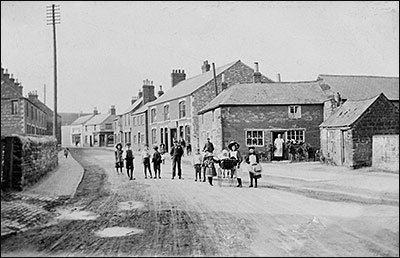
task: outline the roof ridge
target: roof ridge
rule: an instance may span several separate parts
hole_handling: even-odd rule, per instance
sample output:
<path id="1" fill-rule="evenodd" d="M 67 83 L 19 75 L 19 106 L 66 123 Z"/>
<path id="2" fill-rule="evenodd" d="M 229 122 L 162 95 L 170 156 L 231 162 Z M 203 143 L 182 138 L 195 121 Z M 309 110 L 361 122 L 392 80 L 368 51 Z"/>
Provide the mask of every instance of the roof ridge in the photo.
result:
<path id="1" fill-rule="evenodd" d="M 346 75 L 330 74 L 319 74 L 318 77 L 321 76 L 327 76 L 344 77 L 364 77 L 381 78 L 391 78 L 396 79 L 397 77 L 397 79 L 400 77 L 390 76 L 385 76 L 369 75 Z"/>

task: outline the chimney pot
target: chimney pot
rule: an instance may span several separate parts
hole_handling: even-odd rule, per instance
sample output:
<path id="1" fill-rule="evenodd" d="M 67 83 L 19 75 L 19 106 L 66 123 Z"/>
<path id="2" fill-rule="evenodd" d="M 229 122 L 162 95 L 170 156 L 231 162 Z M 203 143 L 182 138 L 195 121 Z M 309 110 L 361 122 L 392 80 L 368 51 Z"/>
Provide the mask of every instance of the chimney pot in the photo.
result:
<path id="1" fill-rule="evenodd" d="M 255 72 L 259 72 L 259 67 L 258 62 L 254 62 L 255 66 Z"/>
<path id="2" fill-rule="evenodd" d="M 279 72 L 277 75 L 277 78 L 278 82 L 281 82 L 281 76 Z"/>

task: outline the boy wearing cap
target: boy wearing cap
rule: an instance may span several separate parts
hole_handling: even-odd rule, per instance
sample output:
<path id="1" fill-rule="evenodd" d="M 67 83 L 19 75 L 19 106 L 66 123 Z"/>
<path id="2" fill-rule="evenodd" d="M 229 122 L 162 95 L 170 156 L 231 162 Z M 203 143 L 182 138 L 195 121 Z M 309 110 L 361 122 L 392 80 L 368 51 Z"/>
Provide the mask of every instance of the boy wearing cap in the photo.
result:
<path id="1" fill-rule="evenodd" d="M 126 164 L 127 174 L 131 181 L 136 179 L 133 177 L 134 164 L 133 163 L 134 157 L 133 152 L 131 148 L 131 143 L 127 143 L 126 145 L 127 147 L 125 161 L 126 159 Z"/>
<path id="2" fill-rule="evenodd" d="M 161 178 L 160 174 L 161 172 L 161 168 L 162 158 L 160 152 L 158 150 L 158 146 L 154 146 L 154 151 L 152 159 L 154 172 L 154 179 L 156 179 L 157 177 L 157 171 L 158 173 L 158 177 L 160 180 Z"/>

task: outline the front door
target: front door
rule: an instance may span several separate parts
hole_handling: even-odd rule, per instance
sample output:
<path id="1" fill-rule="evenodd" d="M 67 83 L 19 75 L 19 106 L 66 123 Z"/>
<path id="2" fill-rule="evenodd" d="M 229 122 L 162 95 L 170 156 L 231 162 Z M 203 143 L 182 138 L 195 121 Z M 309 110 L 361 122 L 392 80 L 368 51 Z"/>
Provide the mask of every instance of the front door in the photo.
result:
<path id="1" fill-rule="evenodd" d="M 285 131 L 273 131 L 272 134 L 272 143 L 273 147 L 272 160 L 279 160 L 288 159 L 288 154 L 286 149 L 285 140 Z M 276 150 L 275 145 L 275 139 L 277 139 L 279 134 L 280 134 L 280 136 L 283 141 L 282 147 L 281 151 L 274 151 Z"/>
<path id="2" fill-rule="evenodd" d="M 174 140 L 178 140 L 177 137 L 177 129 L 175 128 L 171 128 L 170 131 L 170 135 L 171 139 L 170 137 L 171 141 L 171 145 L 173 144 Z"/>

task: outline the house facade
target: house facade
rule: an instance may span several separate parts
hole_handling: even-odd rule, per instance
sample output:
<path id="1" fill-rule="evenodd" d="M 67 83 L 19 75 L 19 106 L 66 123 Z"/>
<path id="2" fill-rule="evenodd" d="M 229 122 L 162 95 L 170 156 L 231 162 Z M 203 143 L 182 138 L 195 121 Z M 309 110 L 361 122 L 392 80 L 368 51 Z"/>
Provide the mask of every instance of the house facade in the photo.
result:
<path id="1" fill-rule="evenodd" d="M 325 121 L 320 126 L 321 134 L 321 147 L 322 153 L 327 161 L 336 165 L 345 166 L 351 168 L 357 168 L 365 166 L 371 166 L 373 154 L 373 137 L 379 135 L 399 135 L 399 110 L 395 104 L 391 101 L 382 93 L 377 96 L 365 100 L 347 101 L 342 105 Z M 398 146 L 398 142 L 394 143 Z"/>
<path id="2" fill-rule="evenodd" d="M 28 94 L 28 98 L 23 97 L 23 86 L 8 73 L 7 69 L 1 68 L 1 134 L 4 135 L 16 134 L 25 135 L 53 135 L 53 120 L 52 122 L 53 112 L 39 100 L 36 92 L 31 92 Z M 59 116 L 59 127 L 57 127 L 57 137 L 61 137 L 61 119 Z M 61 141 L 61 138 L 57 138 Z"/>
<path id="3" fill-rule="evenodd" d="M 82 134 L 84 140 L 82 144 L 83 147 L 95 147 L 114 146 L 114 135 L 113 124 L 116 114 L 116 110 L 113 104 L 107 114 L 98 114 L 95 109 L 94 116 L 87 121 L 83 126 Z"/>
<path id="4" fill-rule="evenodd" d="M 132 149 L 136 150 L 141 149 L 144 144 L 149 144 L 146 132 L 148 128 L 147 126 L 148 124 L 146 119 L 147 112 L 134 113 L 139 109 L 142 109 L 142 107 L 156 99 L 155 92 L 155 85 L 154 87 L 153 82 L 147 79 L 143 81 L 142 89 L 138 93 L 137 97 L 133 97 L 131 101 L 131 105 L 123 112 L 121 114 L 117 115 L 113 122 L 113 129 L 116 141 L 122 143 L 124 147 L 128 142 L 132 144 Z M 162 95 L 161 89 L 157 94 Z"/>
<path id="5" fill-rule="evenodd" d="M 172 87 L 156 100 L 150 103 L 148 108 L 149 124 L 149 133 L 151 130 L 151 144 L 156 145 L 165 144 L 167 151 L 171 146 L 174 139 L 184 139 L 187 144 L 191 143 L 193 149 L 200 146 L 200 133 L 198 111 L 210 102 L 218 93 L 222 91 L 222 82 L 226 82 L 226 87 L 239 83 L 253 82 L 254 78 L 260 82 L 273 82 L 258 71 L 258 63 L 256 69 L 253 69 L 239 60 L 214 69 L 216 80 L 214 80 L 214 70 L 212 70 L 210 65 L 206 60 L 202 66 L 202 73 L 196 76 L 187 79 L 184 70 L 173 70 L 171 74 Z"/>
<path id="6" fill-rule="evenodd" d="M 279 133 L 286 143 L 290 139 L 309 143 L 315 149 L 319 148 L 319 126 L 323 121 L 323 112 L 325 96 L 317 81 L 309 82 L 289 82 L 259 83 L 237 84 L 225 90 L 199 111 L 200 121 L 200 143 L 202 147 L 209 137 L 218 152 L 227 147 L 229 141 L 237 141 L 240 146 L 239 150 L 243 153 L 248 152 L 248 147 L 253 146 L 259 153 L 268 153 Z M 287 155 L 285 150 L 285 159 Z"/>
<path id="7" fill-rule="evenodd" d="M 66 147 L 70 147 L 74 146 L 77 147 L 81 147 L 83 142 L 84 142 L 84 124 L 95 115 L 97 114 L 97 109 L 95 112 L 89 115 L 84 115 L 80 117 L 79 117 L 69 125 L 66 125 L 62 126 L 62 146 Z"/>

